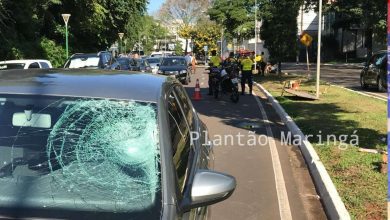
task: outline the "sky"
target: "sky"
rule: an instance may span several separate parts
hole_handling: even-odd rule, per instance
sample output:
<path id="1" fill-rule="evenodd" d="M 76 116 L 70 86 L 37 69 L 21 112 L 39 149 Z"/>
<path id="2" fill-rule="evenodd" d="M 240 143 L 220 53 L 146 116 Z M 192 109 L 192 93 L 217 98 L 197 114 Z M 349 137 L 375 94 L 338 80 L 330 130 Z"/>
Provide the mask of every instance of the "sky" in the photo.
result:
<path id="1" fill-rule="evenodd" d="M 148 6 L 148 13 L 151 14 L 154 12 L 156 12 L 165 1 L 166 0 L 150 0 L 150 2 Z"/>

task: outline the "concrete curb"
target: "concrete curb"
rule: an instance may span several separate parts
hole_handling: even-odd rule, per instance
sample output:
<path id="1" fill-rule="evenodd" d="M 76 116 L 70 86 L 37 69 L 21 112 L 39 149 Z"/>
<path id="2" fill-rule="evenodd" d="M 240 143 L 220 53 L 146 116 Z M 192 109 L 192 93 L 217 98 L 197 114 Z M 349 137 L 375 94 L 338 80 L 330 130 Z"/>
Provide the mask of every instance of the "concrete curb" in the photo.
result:
<path id="1" fill-rule="evenodd" d="M 377 99 L 383 101 L 387 102 L 387 98 L 381 97 L 382 96 L 377 96 L 366 93 L 359 91 L 358 91 L 351 89 L 341 86 L 332 84 L 331 86 L 343 89 L 354 93 L 368 97 Z"/>
<path id="2" fill-rule="evenodd" d="M 333 219 L 350 220 L 351 218 L 334 185 L 322 162 L 320 160 L 315 150 L 309 141 L 308 141 L 303 133 L 275 98 L 263 87 L 260 84 L 256 83 L 254 84 L 266 95 L 268 100 L 286 125 L 292 133 L 292 137 L 297 137 L 303 140 L 301 145 L 299 146 L 302 153 L 309 168 L 310 172 L 315 184 L 317 191 L 321 198 L 327 215 L 329 219 Z"/>

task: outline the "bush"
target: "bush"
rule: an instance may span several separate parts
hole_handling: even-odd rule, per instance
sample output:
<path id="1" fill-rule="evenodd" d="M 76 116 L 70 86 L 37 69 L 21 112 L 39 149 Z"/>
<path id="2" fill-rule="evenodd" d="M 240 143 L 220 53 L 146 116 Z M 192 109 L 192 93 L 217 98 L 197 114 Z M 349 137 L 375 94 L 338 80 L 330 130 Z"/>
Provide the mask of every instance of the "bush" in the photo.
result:
<path id="1" fill-rule="evenodd" d="M 42 55 L 52 63 L 53 67 L 62 67 L 63 65 L 66 61 L 66 51 L 62 46 L 58 46 L 53 40 L 50 40 L 46 38 L 42 38 L 40 42 L 40 45 L 44 54 Z"/>

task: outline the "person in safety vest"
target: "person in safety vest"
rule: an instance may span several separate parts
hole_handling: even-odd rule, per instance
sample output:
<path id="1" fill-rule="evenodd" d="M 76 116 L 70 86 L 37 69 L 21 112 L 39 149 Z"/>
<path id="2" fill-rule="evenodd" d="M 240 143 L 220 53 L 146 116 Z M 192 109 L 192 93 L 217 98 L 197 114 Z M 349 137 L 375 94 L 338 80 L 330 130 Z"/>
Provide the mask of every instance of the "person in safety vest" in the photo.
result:
<path id="1" fill-rule="evenodd" d="M 249 94 L 252 95 L 252 91 L 253 77 L 252 70 L 253 62 L 248 55 L 241 61 L 242 70 L 241 85 L 242 91 L 242 95 L 246 94 L 245 93 L 245 86 L 247 80 L 248 82 L 249 90 Z"/>
<path id="2" fill-rule="evenodd" d="M 211 53 L 212 57 L 210 59 L 210 69 L 215 68 L 220 68 L 222 63 L 222 62 L 221 58 L 216 55 L 216 51 L 214 49 Z M 208 83 L 209 87 L 209 91 L 208 95 L 213 95 L 212 80 L 213 79 L 212 74 L 209 74 L 209 78 Z M 211 73 L 211 70 L 210 71 Z"/>

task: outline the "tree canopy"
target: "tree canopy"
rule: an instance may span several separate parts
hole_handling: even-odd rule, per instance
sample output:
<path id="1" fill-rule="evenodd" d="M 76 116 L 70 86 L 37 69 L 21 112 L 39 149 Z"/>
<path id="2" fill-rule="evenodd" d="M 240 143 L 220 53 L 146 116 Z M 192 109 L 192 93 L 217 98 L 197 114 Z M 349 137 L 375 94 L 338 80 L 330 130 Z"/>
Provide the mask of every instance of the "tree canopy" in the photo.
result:
<path id="1" fill-rule="evenodd" d="M 47 58 L 54 62 L 57 66 L 64 62 L 64 55 L 53 57 L 53 51 L 58 52 L 63 51 L 64 45 L 64 22 L 61 16 L 62 13 L 70 13 L 69 26 L 69 44 L 71 52 L 95 52 L 107 49 L 113 43 L 118 40 L 118 32 L 125 32 L 126 36 L 138 36 L 139 29 L 134 29 L 131 27 L 138 27 L 141 21 L 140 17 L 142 17 L 145 13 L 148 0 L 139 0 L 135 1 L 121 0 L 10 0 L 0 0 L 0 59 L 27 58 Z"/>

